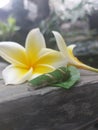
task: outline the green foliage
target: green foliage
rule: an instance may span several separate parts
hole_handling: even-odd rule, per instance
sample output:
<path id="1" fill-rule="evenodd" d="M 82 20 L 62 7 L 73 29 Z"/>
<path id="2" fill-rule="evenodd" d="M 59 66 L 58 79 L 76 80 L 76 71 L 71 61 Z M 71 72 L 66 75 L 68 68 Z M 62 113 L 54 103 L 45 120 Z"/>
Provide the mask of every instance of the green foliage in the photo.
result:
<path id="1" fill-rule="evenodd" d="M 55 83 L 64 81 L 65 80 L 69 77 L 69 72 L 67 68 L 65 67 L 61 67 L 57 69 L 52 72 L 48 73 L 49 74 L 44 74 L 30 81 L 31 85 L 32 85 L 32 87 L 36 88 L 45 87 L 43 86 L 48 86 Z"/>
<path id="2" fill-rule="evenodd" d="M 7 23 L 1 22 L 0 23 L 0 40 L 2 41 L 6 40 L 10 40 L 10 39 L 15 33 L 17 31 L 20 29 L 17 25 L 16 27 L 16 20 L 11 16 L 9 16 L 7 20 Z"/>
<path id="3" fill-rule="evenodd" d="M 78 70 L 79 69 L 74 68 L 76 67 L 70 66 L 69 65 L 68 69 L 70 73 L 70 74 L 69 78 L 65 81 L 57 84 L 54 84 L 54 86 L 63 87 L 61 88 L 69 89 L 70 88 L 76 83 L 80 80 L 80 74 Z"/>
<path id="4" fill-rule="evenodd" d="M 44 74 L 30 81 L 29 82 L 32 87 L 36 89 L 47 86 L 51 86 L 49 85 L 53 86 L 60 87 L 67 89 L 71 88 L 80 78 L 80 74 L 78 70 L 74 67 L 72 66 L 68 66 L 70 67 L 61 67 L 52 72 L 48 73 L 49 74 Z"/>

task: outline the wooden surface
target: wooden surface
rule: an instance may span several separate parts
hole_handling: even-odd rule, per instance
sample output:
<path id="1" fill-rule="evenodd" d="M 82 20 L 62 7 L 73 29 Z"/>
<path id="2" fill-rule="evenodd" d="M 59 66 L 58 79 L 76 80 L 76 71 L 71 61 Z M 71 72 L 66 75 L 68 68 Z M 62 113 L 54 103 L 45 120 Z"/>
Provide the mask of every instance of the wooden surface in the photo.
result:
<path id="1" fill-rule="evenodd" d="M 55 87 L 48 87 L 36 90 L 30 89 L 30 87 L 27 83 L 19 85 L 11 85 L 5 86 L 3 80 L 0 80 L 0 130 L 96 130 L 95 125 L 93 120 L 95 120 L 98 116 L 98 74 L 86 71 L 81 71 L 81 81 L 71 89 L 69 90 L 60 89 Z M 1 73 L 1 71 L 5 68 L 6 64 L 4 63 L 0 63 L 0 78 L 2 78 Z M 93 122 L 93 123 L 90 123 L 87 127 L 83 127 L 89 122 Z"/>

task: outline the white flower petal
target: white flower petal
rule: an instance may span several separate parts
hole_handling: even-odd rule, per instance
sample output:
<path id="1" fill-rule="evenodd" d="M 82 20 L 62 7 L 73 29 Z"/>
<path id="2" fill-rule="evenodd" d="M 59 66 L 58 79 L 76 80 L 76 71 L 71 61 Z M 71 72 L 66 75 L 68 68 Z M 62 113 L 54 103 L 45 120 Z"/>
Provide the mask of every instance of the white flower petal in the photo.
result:
<path id="1" fill-rule="evenodd" d="M 25 48 L 18 44 L 19 43 L 11 42 L 0 42 L 0 56 L 10 63 L 23 66 L 26 66 L 26 61 L 27 63 L 26 58 Z"/>
<path id="2" fill-rule="evenodd" d="M 39 54 L 39 58 L 50 53 L 54 51 L 54 50 L 48 48 L 45 48 L 41 49 L 41 50 Z"/>
<path id="3" fill-rule="evenodd" d="M 52 66 L 47 64 L 38 64 L 35 69 L 34 68 L 33 74 L 37 73 L 41 74 L 48 73 L 56 69 Z"/>
<path id="4" fill-rule="evenodd" d="M 66 63 L 64 55 L 61 54 L 63 53 L 50 49 L 42 49 L 41 53 L 41 57 L 40 55 L 35 64 L 45 64 L 50 65 L 54 67 L 59 67 L 65 65 Z"/>
<path id="5" fill-rule="evenodd" d="M 33 74 L 30 80 L 35 78 L 43 74 L 51 72 L 55 70 L 55 68 L 53 66 L 45 64 L 38 64 L 35 69 L 34 68 Z"/>
<path id="6" fill-rule="evenodd" d="M 67 48 L 68 54 L 69 63 L 73 63 L 74 65 L 75 61 L 77 65 L 77 63 L 76 58 L 73 53 L 73 49 L 77 46 L 73 44 L 71 46 L 70 44 Z"/>
<path id="7" fill-rule="evenodd" d="M 43 36 L 39 29 L 38 28 L 36 29 L 31 30 L 27 36 L 26 41 L 26 49 L 30 62 L 32 61 L 34 64 L 35 61 L 38 56 L 38 55 L 42 48 L 46 48 L 45 41 Z"/>
<path id="8" fill-rule="evenodd" d="M 29 79 L 29 81 L 33 79 L 38 77 L 39 76 L 43 74 L 34 73 L 36 74 L 31 75 L 33 76 Z"/>
<path id="9" fill-rule="evenodd" d="M 30 79 L 32 75 L 33 72 L 31 71 L 33 71 L 32 68 L 28 70 L 23 68 L 16 67 L 12 65 L 10 65 L 4 69 L 2 73 L 3 77 L 4 80 L 6 84 L 19 84 L 24 82 Z"/>
<path id="10" fill-rule="evenodd" d="M 58 47 L 61 52 L 66 56 L 68 55 L 67 51 L 67 47 L 63 38 L 60 34 L 61 33 L 59 33 L 55 31 L 53 31 L 54 36 L 55 36 Z"/>

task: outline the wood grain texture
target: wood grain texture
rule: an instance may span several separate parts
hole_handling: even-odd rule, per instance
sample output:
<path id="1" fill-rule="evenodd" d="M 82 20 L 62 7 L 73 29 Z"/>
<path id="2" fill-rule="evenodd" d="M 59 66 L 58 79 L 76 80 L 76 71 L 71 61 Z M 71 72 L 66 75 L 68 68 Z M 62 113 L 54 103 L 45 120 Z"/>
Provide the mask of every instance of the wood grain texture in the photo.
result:
<path id="1" fill-rule="evenodd" d="M 82 130 L 82 126 L 90 121 L 91 121 L 98 117 L 98 74 L 86 71 L 81 71 L 81 81 L 72 88 L 68 90 L 61 89 L 54 87 L 48 87 L 36 90 L 30 89 L 30 86 L 26 83 L 19 85 L 11 85 L 5 86 L 3 80 L 0 80 L 0 130 L 77 130 Z M 83 130 L 96 130 L 93 123 L 86 128 L 83 128 Z M 6 64 L 4 63 L 0 63 L 0 78 L 2 78 L 1 73 L 1 71 L 5 68 Z"/>

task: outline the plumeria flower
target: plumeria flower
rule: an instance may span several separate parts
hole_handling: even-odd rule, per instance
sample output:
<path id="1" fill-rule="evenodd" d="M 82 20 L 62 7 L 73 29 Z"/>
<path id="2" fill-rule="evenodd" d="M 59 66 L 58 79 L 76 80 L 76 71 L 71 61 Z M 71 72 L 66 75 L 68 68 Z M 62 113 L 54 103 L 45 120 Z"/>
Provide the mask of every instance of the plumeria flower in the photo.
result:
<path id="1" fill-rule="evenodd" d="M 73 48 L 74 50 L 75 45 L 70 45 L 67 47 L 65 42 L 63 38 L 60 34 L 61 33 L 59 33 L 55 31 L 53 31 L 53 33 L 56 39 L 58 47 L 60 51 L 60 53 L 61 51 L 64 56 L 65 56 L 66 64 L 68 65 L 72 65 L 77 67 L 78 68 L 89 70 L 93 71 L 98 72 L 98 69 L 96 69 L 87 65 L 86 65 L 81 62 L 75 57 L 73 53 Z"/>
<path id="2" fill-rule="evenodd" d="M 27 36 L 25 46 L 25 48 L 17 43 L 13 42 L 0 42 L 0 56 L 6 60 L 6 61 L 10 63 L 2 72 L 3 78 L 6 84 L 17 84 L 22 83 L 26 81 L 34 78 L 42 74 L 44 74 L 52 71 L 56 68 L 62 65 L 63 57 L 61 53 L 57 51 L 50 49 L 46 48 L 46 46 L 44 38 L 39 29 L 38 28 L 36 29 L 31 30 Z"/>

